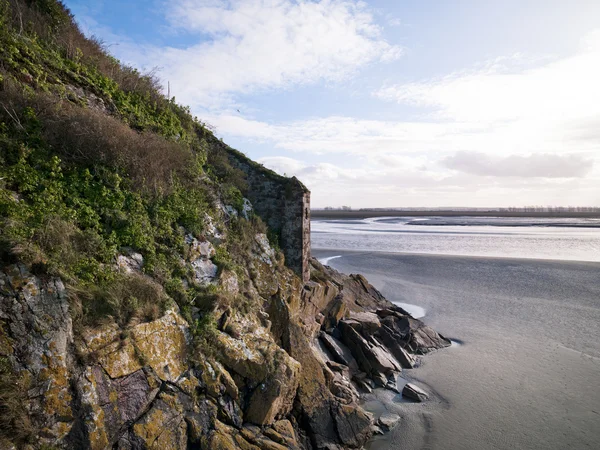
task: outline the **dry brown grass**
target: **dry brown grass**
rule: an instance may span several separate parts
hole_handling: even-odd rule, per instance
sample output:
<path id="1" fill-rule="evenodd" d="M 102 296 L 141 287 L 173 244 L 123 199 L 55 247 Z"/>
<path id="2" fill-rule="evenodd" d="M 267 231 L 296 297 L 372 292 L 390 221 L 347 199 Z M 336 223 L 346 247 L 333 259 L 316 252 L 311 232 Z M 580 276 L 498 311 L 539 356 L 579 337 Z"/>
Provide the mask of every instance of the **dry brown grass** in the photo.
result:
<path id="1" fill-rule="evenodd" d="M 146 322 L 156 320 L 164 314 L 168 303 L 168 299 L 162 287 L 147 276 L 139 274 L 126 274 L 118 277 L 112 281 L 93 286 L 73 287 L 69 289 L 72 305 L 73 314 L 79 321 L 79 326 L 96 326 L 104 323 L 115 322 L 122 328 L 130 327 L 142 322 Z"/>
<path id="2" fill-rule="evenodd" d="M 131 67 L 122 64 L 108 53 L 106 45 L 96 36 L 86 37 L 80 29 L 69 10 L 60 1 L 48 0 L 8 0 L 11 15 L 9 23 L 17 33 L 35 35 L 45 40 L 50 40 L 56 43 L 63 51 L 66 57 L 72 59 L 82 58 L 85 62 L 94 66 L 104 75 L 115 80 L 124 91 L 135 92 L 145 96 L 150 96 L 151 100 L 160 103 L 169 101 L 161 92 L 162 88 L 160 81 L 155 75 L 156 68 L 144 74 Z"/>
<path id="3" fill-rule="evenodd" d="M 120 170 L 133 181 L 134 187 L 154 194 L 168 192 L 174 174 L 184 179 L 193 163 L 193 154 L 183 145 L 151 132 L 137 132 L 116 118 L 107 115 L 99 111 L 78 106 L 50 95 L 41 93 L 25 94 L 9 82 L 5 82 L 0 94 L 0 119 L 22 128 L 19 117 L 27 106 L 33 108 L 42 126 L 42 137 L 52 146 L 52 150 L 65 161 L 90 166 L 103 164 Z"/>

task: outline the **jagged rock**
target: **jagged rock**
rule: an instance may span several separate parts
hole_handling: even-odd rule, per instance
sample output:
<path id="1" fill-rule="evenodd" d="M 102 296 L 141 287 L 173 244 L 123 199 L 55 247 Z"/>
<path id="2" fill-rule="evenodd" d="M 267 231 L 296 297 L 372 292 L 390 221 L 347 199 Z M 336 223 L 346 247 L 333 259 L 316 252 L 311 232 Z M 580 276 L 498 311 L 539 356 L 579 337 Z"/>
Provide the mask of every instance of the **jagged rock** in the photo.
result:
<path id="1" fill-rule="evenodd" d="M 378 420 L 378 424 L 386 431 L 388 431 L 397 425 L 400 420 L 400 416 L 396 414 L 390 413 L 386 413 L 381 416 Z"/>
<path id="2" fill-rule="evenodd" d="M 371 434 L 372 418 L 362 410 L 351 405 L 338 405 L 333 409 L 337 432 L 342 443 L 347 446 L 358 447 L 369 438 Z"/>
<path id="3" fill-rule="evenodd" d="M 220 276 L 220 283 L 224 290 L 229 293 L 236 296 L 239 292 L 239 286 L 238 279 L 237 275 L 233 272 L 228 270 L 223 270 Z"/>
<path id="4" fill-rule="evenodd" d="M 223 234 L 219 231 L 215 225 L 214 220 L 209 214 L 205 214 L 204 219 L 204 229 L 206 236 L 214 242 L 218 243 L 224 238 Z"/>
<path id="5" fill-rule="evenodd" d="M 0 317 L 5 323 L 2 334 L 9 334 L 2 339 L 5 354 L 15 373 L 20 373 L 27 378 L 31 397 L 28 408 L 42 420 L 36 424 L 43 433 L 42 443 L 49 442 L 66 437 L 72 428 L 74 416 L 71 407 L 72 397 L 70 388 L 69 349 L 73 341 L 72 321 L 69 311 L 69 303 L 64 285 L 60 279 L 52 277 L 42 279 L 34 275 L 22 264 L 5 266 L 0 274 Z"/>
<path id="6" fill-rule="evenodd" d="M 336 362 L 346 365 L 351 371 L 358 371 L 358 365 L 349 348 L 344 345 L 344 344 L 328 334 L 323 332 L 321 332 L 319 336 L 326 348 L 330 351 L 334 358 Z"/>
<path id="7" fill-rule="evenodd" d="M 144 260 L 141 254 L 130 249 L 124 249 L 125 254 L 121 254 L 117 256 L 117 266 L 120 271 L 124 273 L 130 273 L 141 272 L 144 264 Z"/>
<path id="8" fill-rule="evenodd" d="M 298 385 L 298 376 L 300 369 L 300 364 L 286 354 L 285 356 L 280 354 L 281 359 L 274 372 L 255 389 L 249 401 L 245 416 L 248 421 L 262 425 L 274 423 L 275 419 L 285 416 L 292 408 Z"/>
<path id="9" fill-rule="evenodd" d="M 353 328 L 352 324 L 348 324 L 345 320 L 340 322 L 340 330 L 341 328 L 344 343 L 350 348 L 360 368 L 373 376 L 377 374 L 386 374 L 392 372 L 400 372 L 401 366 L 396 362 L 394 357 L 379 343 L 374 338 L 370 336 L 368 341 Z"/>
<path id="10" fill-rule="evenodd" d="M 385 431 L 380 427 L 381 426 L 373 425 L 371 429 L 372 433 L 375 435 L 384 435 L 385 433 Z"/>
<path id="11" fill-rule="evenodd" d="M 244 218 L 248 220 L 251 216 L 253 213 L 253 207 L 251 203 L 247 198 L 243 198 L 243 202 L 241 214 Z"/>
<path id="12" fill-rule="evenodd" d="M 224 395 L 226 396 L 219 397 L 218 402 L 219 409 L 218 410 L 218 418 L 223 422 L 236 428 L 240 429 L 243 423 L 242 412 L 239 406 L 229 395 Z"/>
<path id="13" fill-rule="evenodd" d="M 260 260 L 269 265 L 272 265 L 275 259 L 275 253 L 269 242 L 268 238 L 265 233 L 260 233 L 255 235 L 255 240 L 258 245 L 258 251 L 257 256 Z"/>
<path id="14" fill-rule="evenodd" d="M 199 284 L 205 284 L 213 282 L 217 276 L 218 268 L 211 260 L 202 258 L 191 262 L 191 266 L 193 270 L 194 276 L 194 281 Z"/>
<path id="15" fill-rule="evenodd" d="M 296 434 L 292 425 L 289 420 L 284 419 L 275 422 L 272 426 L 273 430 L 274 430 L 282 436 L 289 448 L 298 448 L 298 443 L 297 439 Z"/>
<path id="16" fill-rule="evenodd" d="M 377 335 L 394 356 L 403 368 L 413 368 L 416 363 L 415 357 L 409 354 L 401 345 L 406 345 L 403 340 L 403 336 L 396 332 L 384 322 L 383 326 L 377 331 Z"/>
<path id="17" fill-rule="evenodd" d="M 427 353 L 430 351 L 450 346 L 451 342 L 431 328 L 427 326 L 419 320 L 408 317 L 404 317 L 399 321 L 398 326 L 403 333 L 409 336 L 407 345 L 410 350 L 416 353 Z"/>
<path id="18" fill-rule="evenodd" d="M 136 420 L 153 400 L 159 391 L 158 386 L 151 386 L 147 376 L 141 369 L 129 375 L 112 381 L 99 366 L 94 366 L 86 369 L 85 375 L 78 380 L 77 388 L 82 406 L 90 411 L 85 420 L 86 431 L 89 437 L 91 449 L 100 449 L 105 447 L 109 442 L 113 442 L 123 426 Z"/>
<path id="19" fill-rule="evenodd" d="M 194 410 L 186 414 L 185 419 L 188 425 L 188 435 L 189 441 L 193 444 L 205 444 L 200 446 L 202 447 L 207 446 L 210 433 L 215 427 L 215 424 L 217 420 L 218 408 L 214 403 L 205 398 L 200 398 Z"/>
<path id="20" fill-rule="evenodd" d="M 143 448 L 160 450 L 169 449 L 184 449 L 187 445 L 187 426 L 184 417 L 183 405 L 179 401 L 176 396 L 163 393 L 161 393 L 159 397 L 152 405 L 151 409 L 139 420 L 133 425 L 132 429 L 133 439 L 143 444 Z"/>
<path id="21" fill-rule="evenodd" d="M 364 334 L 372 334 L 376 332 L 381 326 L 381 324 L 378 316 L 374 313 L 364 311 L 362 312 L 351 311 L 346 322 L 352 326 L 354 326 L 360 331 Z"/>
<path id="22" fill-rule="evenodd" d="M 404 387 L 402 391 L 402 396 L 408 398 L 417 402 L 422 402 L 428 399 L 428 394 L 420 388 L 413 384 L 407 383 Z"/>
<path id="23" fill-rule="evenodd" d="M 211 242 L 205 240 L 201 241 L 197 239 L 191 234 L 185 234 L 185 243 L 188 245 L 187 256 L 188 261 L 192 261 L 196 260 L 200 258 L 209 259 L 215 256 L 216 252 Z"/>
<path id="24" fill-rule="evenodd" d="M 175 382 L 184 371 L 187 355 L 187 345 L 189 338 L 189 326 L 179 314 L 172 310 L 168 310 L 164 316 L 152 322 L 143 323 L 133 327 L 130 333 L 131 337 L 124 340 L 120 339 L 120 331 L 115 323 L 96 330 L 89 330 L 82 334 L 88 351 L 96 356 L 100 364 L 111 378 L 119 378 L 130 374 L 140 369 L 146 364 L 150 366 L 162 380 Z"/>

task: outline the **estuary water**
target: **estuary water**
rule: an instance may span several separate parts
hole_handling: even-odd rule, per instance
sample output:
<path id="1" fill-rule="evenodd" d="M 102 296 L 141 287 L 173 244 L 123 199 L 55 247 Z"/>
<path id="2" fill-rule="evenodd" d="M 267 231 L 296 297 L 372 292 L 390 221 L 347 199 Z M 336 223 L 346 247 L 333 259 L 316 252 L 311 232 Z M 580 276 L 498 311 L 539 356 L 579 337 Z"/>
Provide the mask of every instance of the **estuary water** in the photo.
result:
<path id="1" fill-rule="evenodd" d="M 458 344 L 423 357 L 419 368 L 404 371 L 403 376 L 430 392 L 430 400 L 421 404 L 408 403 L 390 390 L 367 396 L 365 405 L 376 414 L 398 414 L 402 419 L 392 431 L 371 441 L 369 449 L 600 449 L 600 230 L 593 221 L 536 221 L 524 219 L 420 218 L 421 224 L 410 218 L 377 219 L 312 222 L 312 254 L 343 273 L 363 273 L 393 303 L 417 308 L 424 321 Z"/>
<path id="2" fill-rule="evenodd" d="M 438 254 L 449 255 L 506 257 L 588 261 L 600 261 L 600 219 L 563 219 L 493 218 L 450 217 L 424 217 L 414 218 L 394 217 L 384 218 L 349 220 L 315 220 L 311 222 L 313 248 L 326 249 L 340 249 L 387 252 Z"/>

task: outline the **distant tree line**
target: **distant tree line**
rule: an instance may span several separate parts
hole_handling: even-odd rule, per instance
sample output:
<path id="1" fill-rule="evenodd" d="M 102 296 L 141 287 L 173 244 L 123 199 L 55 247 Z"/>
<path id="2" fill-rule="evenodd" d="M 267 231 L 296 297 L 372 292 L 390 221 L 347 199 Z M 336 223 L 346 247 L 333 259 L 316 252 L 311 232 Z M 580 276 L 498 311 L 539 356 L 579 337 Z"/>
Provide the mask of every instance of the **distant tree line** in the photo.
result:
<path id="1" fill-rule="evenodd" d="M 596 206 L 592 207 L 593 206 L 526 206 L 524 207 L 517 207 L 499 208 L 498 211 L 521 212 L 548 212 L 552 213 L 575 212 L 600 212 L 600 207 Z"/>
<path id="2" fill-rule="evenodd" d="M 350 211 L 352 210 L 351 206 L 347 206 L 335 207 L 328 206 L 323 209 L 325 210 L 329 210 L 327 211 L 334 210 Z"/>

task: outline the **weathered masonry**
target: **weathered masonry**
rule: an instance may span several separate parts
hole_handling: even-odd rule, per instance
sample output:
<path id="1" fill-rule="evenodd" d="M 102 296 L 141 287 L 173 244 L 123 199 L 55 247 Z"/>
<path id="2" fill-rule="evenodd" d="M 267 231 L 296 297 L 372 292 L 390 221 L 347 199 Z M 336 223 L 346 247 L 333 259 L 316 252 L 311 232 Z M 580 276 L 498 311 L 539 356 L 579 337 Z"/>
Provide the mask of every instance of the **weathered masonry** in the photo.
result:
<path id="1" fill-rule="evenodd" d="M 246 195 L 253 205 L 255 211 L 273 232 L 277 234 L 281 248 L 285 256 L 286 265 L 302 277 L 303 281 L 308 281 L 310 276 L 309 264 L 310 252 L 310 192 L 296 177 L 288 178 L 281 176 L 248 158 L 238 151 L 227 148 L 228 153 L 231 164 L 243 171 L 246 175 L 248 186 L 248 191 Z"/>

